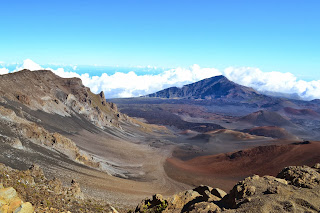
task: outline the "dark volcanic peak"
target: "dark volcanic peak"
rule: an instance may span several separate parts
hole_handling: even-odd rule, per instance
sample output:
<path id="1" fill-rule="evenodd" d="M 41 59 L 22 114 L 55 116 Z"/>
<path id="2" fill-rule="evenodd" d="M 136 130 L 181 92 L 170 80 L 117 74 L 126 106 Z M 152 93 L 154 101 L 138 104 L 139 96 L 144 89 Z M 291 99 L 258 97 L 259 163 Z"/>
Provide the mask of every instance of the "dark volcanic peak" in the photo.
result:
<path id="1" fill-rule="evenodd" d="M 152 94 L 146 96 L 149 97 L 168 98 L 179 99 L 215 99 L 228 98 L 239 99 L 239 100 L 251 98 L 261 96 L 261 95 L 253 89 L 248 87 L 242 86 L 233 82 L 229 80 L 224 76 L 220 75 L 202 80 L 191 84 L 186 85 L 181 88 L 175 87 L 168 88 Z"/>
<path id="2" fill-rule="evenodd" d="M 309 102 L 320 105 L 320 99 L 315 99 Z"/>
<path id="3" fill-rule="evenodd" d="M 239 119 L 239 121 L 245 122 L 258 126 L 292 126 L 293 124 L 288 120 L 283 117 L 279 114 L 275 112 L 263 110 L 259 110 L 259 111 L 252 113 Z"/>

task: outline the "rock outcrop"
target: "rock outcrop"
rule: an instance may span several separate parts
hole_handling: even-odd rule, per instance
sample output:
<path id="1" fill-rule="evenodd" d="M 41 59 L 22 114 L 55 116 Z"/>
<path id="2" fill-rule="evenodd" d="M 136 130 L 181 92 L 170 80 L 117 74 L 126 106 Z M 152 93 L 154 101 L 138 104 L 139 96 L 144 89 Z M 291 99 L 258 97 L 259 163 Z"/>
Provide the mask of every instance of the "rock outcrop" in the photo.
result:
<path id="1" fill-rule="evenodd" d="M 11 212 L 24 213 L 42 212 L 51 213 L 59 213 L 63 212 L 67 213 L 76 212 L 105 212 L 116 213 L 117 211 L 104 201 L 99 200 L 95 198 L 88 198 L 83 194 L 79 184 L 75 179 L 71 180 L 70 186 L 64 186 L 60 180 L 56 178 L 51 179 L 47 179 L 42 169 L 37 165 L 32 165 L 27 171 L 21 171 L 13 169 L 2 164 L 0 164 L 0 213 L 13 213 Z M 23 200 L 29 201 L 24 203 Z"/>
<path id="2" fill-rule="evenodd" d="M 215 189 L 208 186 L 204 186 L 202 185 L 192 190 L 188 190 L 174 195 L 166 199 L 163 198 L 163 196 L 158 194 L 153 196 L 151 199 L 145 199 L 139 204 L 135 210 L 135 212 L 199 212 L 203 213 L 208 212 L 220 212 L 221 208 L 216 204 L 227 194 L 222 190 L 217 188 Z"/>
<path id="3" fill-rule="evenodd" d="M 81 115 L 98 127 L 102 128 L 109 127 L 120 127 L 120 123 L 122 120 L 126 120 L 126 116 L 122 115 L 118 110 L 115 104 L 107 102 L 104 93 L 96 94 L 92 93 L 89 88 L 85 87 L 82 83 L 81 79 L 77 78 L 62 78 L 56 75 L 52 72 L 48 70 L 31 71 L 27 70 L 23 70 L 21 71 L 0 76 L 0 102 L 4 103 L 8 100 L 21 103 L 22 104 L 33 110 L 40 110 L 52 114 L 57 114 L 63 116 L 74 116 Z"/>
<path id="4" fill-rule="evenodd" d="M 311 168 L 307 166 L 299 166 L 301 167 L 296 166 L 292 166 L 284 168 L 277 176 L 279 178 L 286 179 L 290 184 L 295 186 L 297 187 L 308 188 L 312 189 L 318 187 L 320 184 L 320 175 L 319 171 L 320 167 L 320 164 L 316 164 L 313 168 Z"/>
<path id="5" fill-rule="evenodd" d="M 241 212 L 313 212 L 320 212 L 320 163 L 312 167 L 304 166 L 292 166 L 284 168 L 276 177 L 270 176 L 262 176 L 254 175 L 238 182 L 228 194 L 221 190 L 212 188 L 208 186 L 200 186 L 194 189 L 179 193 L 169 198 L 165 199 L 160 195 L 155 195 L 150 199 L 143 200 L 137 207 L 134 212 L 226 212 L 230 213 Z"/>
<path id="6" fill-rule="evenodd" d="M 10 187 L 4 188 L 2 184 L 0 184 L 0 212 L 3 213 L 33 213 L 34 211 L 34 209 L 31 203 L 27 202 L 23 202 L 19 197 L 17 192 L 16 191 L 13 187 Z"/>

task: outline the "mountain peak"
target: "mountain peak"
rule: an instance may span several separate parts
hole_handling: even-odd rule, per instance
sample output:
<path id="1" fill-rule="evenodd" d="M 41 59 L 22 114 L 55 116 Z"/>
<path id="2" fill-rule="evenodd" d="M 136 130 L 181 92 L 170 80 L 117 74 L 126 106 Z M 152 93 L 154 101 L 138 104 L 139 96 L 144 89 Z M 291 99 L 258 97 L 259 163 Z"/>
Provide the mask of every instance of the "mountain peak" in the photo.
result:
<path id="1" fill-rule="evenodd" d="M 147 97 L 169 98 L 182 99 L 222 99 L 229 98 L 242 100 L 243 99 L 247 99 L 254 96 L 259 96 L 260 94 L 251 88 L 239 85 L 231 81 L 224 76 L 220 75 L 209 78 L 204 79 L 200 81 L 186 85 L 181 88 L 175 87 L 168 88 L 152 94 L 148 95 Z"/>

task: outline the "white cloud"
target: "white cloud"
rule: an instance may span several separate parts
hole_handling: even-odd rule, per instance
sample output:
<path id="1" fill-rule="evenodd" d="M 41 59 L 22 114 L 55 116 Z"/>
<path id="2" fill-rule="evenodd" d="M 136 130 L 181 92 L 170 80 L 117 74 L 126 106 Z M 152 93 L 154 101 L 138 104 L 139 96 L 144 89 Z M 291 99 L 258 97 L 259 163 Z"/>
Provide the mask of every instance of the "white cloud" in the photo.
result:
<path id="1" fill-rule="evenodd" d="M 158 69 L 158 67 L 157 66 L 147 65 L 148 66 L 136 65 L 138 66 L 134 66 L 132 67 L 139 68 L 143 68 L 154 69 Z M 118 66 L 118 65 L 117 64 L 117 66 Z"/>
<path id="2" fill-rule="evenodd" d="M 47 67 L 49 68 L 44 68 L 42 67 L 38 64 L 30 59 L 25 59 L 27 60 L 24 60 L 22 65 L 18 65 L 14 71 L 13 72 L 19 71 L 25 69 L 27 69 L 31 71 L 40 70 L 50 70 L 56 74 L 57 75 L 61 77 L 66 78 L 79 77 L 80 79 L 80 75 L 75 72 L 67 72 L 63 69 L 65 68 L 61 68 L 55 69 L 57 70 Z M 76 69 L 76 65 L 73 69 L 74 70 Z"/>
<path id="3" fill-rule="evenodd" d="M 0 68 L 0 75 L 6 74 L 10 72 L 9 71 L 7 68 Z"/>
<path id="4" fill-rule="evenodd" d="M 247 67 L 241 67 L 237 68 L 233 67 L 226 68 L 222 73 L 218 70 L 214 68 L 202 68 L 198 65 L 195 64 L 188 68 L 177 67 L 179 68 L 170 69 L 159 74 L 149 75 L 151 74 L 139 75 L 132 71 L 128 73 L 116 72 L 115 74 L 111 75 L 104 73 L 100 76 L 89 76 L 89 74 L 79 74 L 75 72 L 70 72 L 66 71 L 62 68 L 55 69 L 49 68 L 44 68 L 54 72 L 55 74 L 65 78 L 77 77 L 82 79 L 84 85 L 91 88 L 92 92 L 97 93 L 101 91 L 105 92 L 107 98 L 122 97 L 131 97 L 145 95 L 170 87 L 175 86 L 180 87 L 186 84 L 195 82 L 207 78 L 223 74 L 230 80 L 242 85 L 252 87 L 259 91 L 268 91 L 284 93 L 295 93 L 305 100 L 320 99 L 320 80 L 307 82 L 308 81 L 298 80 L 297 77 L 290 73 L 272 72 L 264 72 L 257 68 Z M 19 68 L 18 65 L 16 70 L 27 69 L 34 70 L 45 69 L 31 60 L 27 58 Z M 5 74 L 9 72 L 9 70 L 5 68 L 0 68 L 0 74 Z M 76 65 L 72 70 L 76 70 Z"/>
<path id="5" fill-rule="evenodd" d="M 78 73 L 74 72 L 68 72 L 63 69 L 64 68 L 59 68 L 55 70 L 50 68 L 45 68 L 48 70 L 50 70 L 57 75 L 64 78 L 69 78 L 76 77 L 80 78 L 80 75 Z"/>
<path id="6" fill-rule="evenodd" d="M 73 66 L 72 69 L 75 70 L 77 69 L 77 66 Z"/>
<path id="7" fill-rule="evenodd" d="M 87 74 L 80 75 L 84 85 L 90 87 L 92 91 L 96 93 L 103 90 L 108 98 L 115 97 L 130 97 L 144 95 L 155 92 L 168 87 L 175 86 L 182 86 L 188 83 L 190 83 L 221 74 L 217 69 L 209 68 L 201 68 L 197 65 L 192 65 L 189 69 L 181 68 L 171 69 L 160 74 L 154 75 L 138 75 L 132 71 L 128 73 L 124 73 L 118 72 L 112 75 L 108 75 L 105 73 L 100 76 L 95 76 L 91 77 Z"/>
<path id="8" fill-rule="evenodd" d="M 22 65 L 23 66 L 18 67 L 20 66 L 17 66 L 15 71 L 19 71 L 25 69 L 32 70 L 30 71 L 39 70 L 43 69 L 40 65 L 34 62 L 30 59 L 25 59 Z"/>
<path id="9" fill-rule="evenodd" d="M 224 75 L 230 80 L 242 85 L 251 87 L 259 91 L 269 91 L 276 92 L 293 94 L 295 93 L 305 100 L 318 99 L 320 98 L 320 80 L 307 82 L 302 80 L 298 80 L 296 76 L 291 73 L 283 73 L 274 71 L 272 72 L 262 72 L 259 68 L 245 67 L 236 68 L 232 67 L 224 69 Z"/>

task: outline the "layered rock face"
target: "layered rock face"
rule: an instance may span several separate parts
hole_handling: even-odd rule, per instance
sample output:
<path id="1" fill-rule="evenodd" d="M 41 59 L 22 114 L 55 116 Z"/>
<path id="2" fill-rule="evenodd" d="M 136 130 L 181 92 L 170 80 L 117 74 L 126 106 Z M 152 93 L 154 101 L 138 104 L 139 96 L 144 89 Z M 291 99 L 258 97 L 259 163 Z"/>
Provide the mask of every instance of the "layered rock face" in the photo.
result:
<path id="1" fill-rule="evenodd" d="M 89 122 L 99 129 L 114 128 L 121 130 L 120 122 L 133 122 L 131 119 L 119 112 L 116 105 L 106 101 L 104 93 L 94 94 L 86 87 L 82 83 L 80 79 L 76 78 L 62 78 L 47 70 L 33 71 L 24 70 L 0 76 L 0 140 L 14 148 L 24 150 L 23 141 L 32 142 L 36 144 L 64 154 L 75 161 L 95 168 L 101 168 L 100 164 L 94 160 L 91 156 L 78 148 L 74 141 L 67 138 L 68 130 L 62 135 L 55 131 L 63 132 L 63 129 L 68 128 L 67 118 L 90 121 Z M 60 118 L 61 122 L 58 128 L 50 128 L 49 119 L 53 119 Z M 37 116 L 42 113 L 46 114 L 43 121 Z"/>
<path id="2" fill-rule="evenodd" d="M 33 110 L 40 110 L 48 113 L 61 115 L 62 116 L 76 116 L 80 114 L 97 126 L 101 128 L 112 126 L 120 127 L 119 120 L 127 118 L 119 112 L 115 104 L 107 102 L 103 92 L 99 94 L 93 94 L 89 88 L 85 87 L 80 79 L 76 78 L 62 78 L 47 70 L 31 71 L 27 70 L 23 70 L 18 72 L 0 76 L 0 102 L 17 101 L 23 104 Z"/>
<path id="3" fill-rule="evenodd" d="M 256 175 L 246 178 L 242 181 L 238 182 L 228 194 L 220 189 L 207 186 L 200 186 L 191 190 L 179 193 L 171 197 L 165 199 L 160 195 L 155 195 L 150 199 L 143 200 L 136 208 L 134 212 L 197 212 L 201 213 L 210 212 L 229 212 L 227 213 L 241 212 L 320 212 L 320 164 L 317 164 L 311 168 L 307 166 L 292 166 L 284 168 L 276 177 L 270 176 L 265 176 L 261 177 Z"/>
<path id="4" fill-rule="evenodd" d="M 89 156 L 82 152 L 80 150 L 73 141 L 65 137 L 58 133 L 51 133 L 46 130 L 42 127 L 33 122 L 27 120 L 16 115 L 14 111 L 6 108 L 0 105 L 0 123 L 8 127 L 14 136 L 9 137 L 4 135 L 0 135 L 0 139 L 3 138 L 5 142 L 11 145 L 16 148 L 23 149 L 23 146 L 19 138 L 24 138 L 35 143 L 55 150 L 65 154 L 75 161 L 97 168 L 99 167 L 99 163 L 93 161 Z"/>

